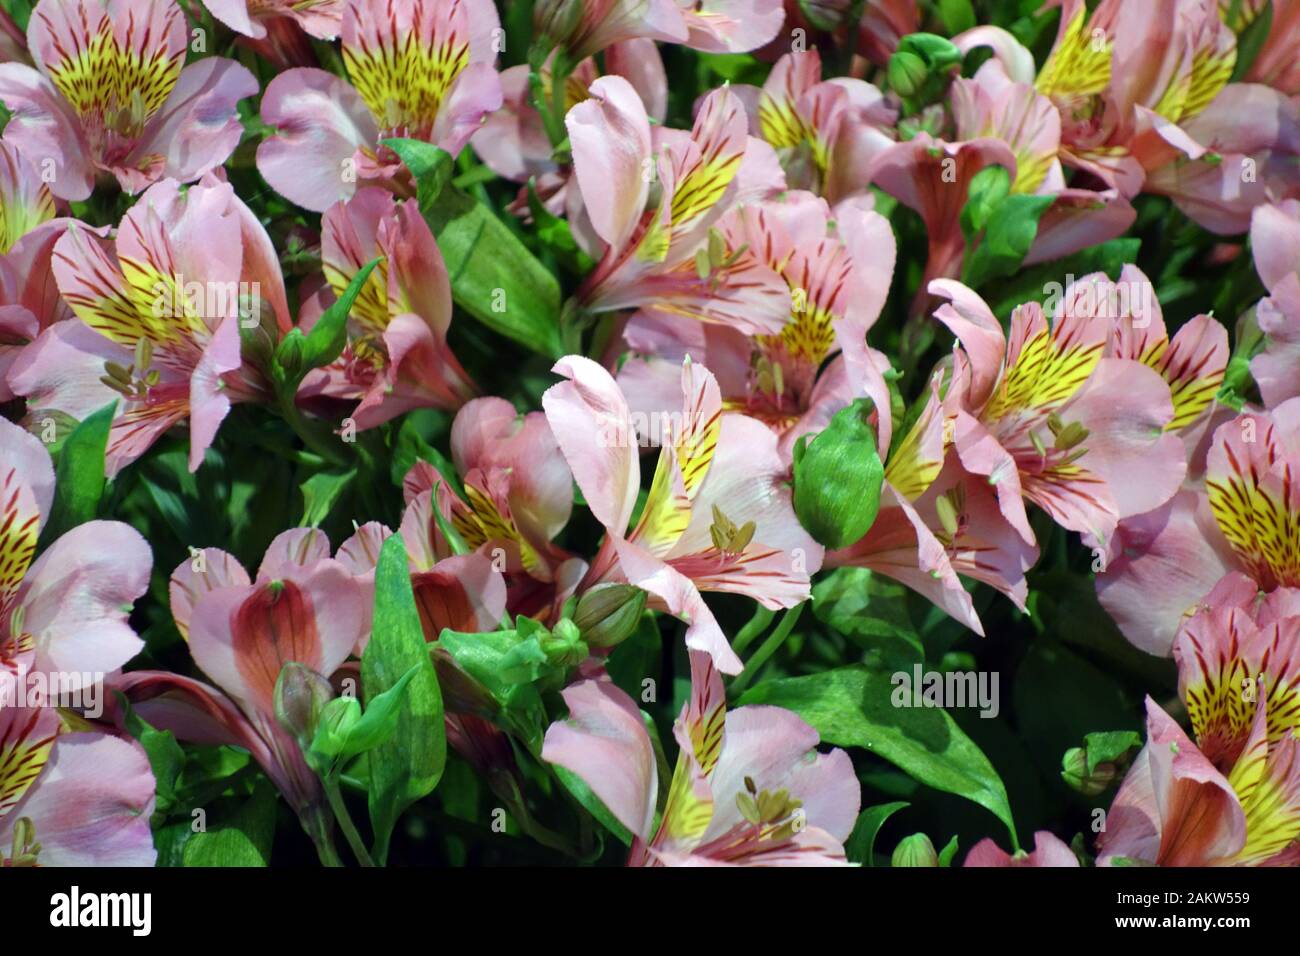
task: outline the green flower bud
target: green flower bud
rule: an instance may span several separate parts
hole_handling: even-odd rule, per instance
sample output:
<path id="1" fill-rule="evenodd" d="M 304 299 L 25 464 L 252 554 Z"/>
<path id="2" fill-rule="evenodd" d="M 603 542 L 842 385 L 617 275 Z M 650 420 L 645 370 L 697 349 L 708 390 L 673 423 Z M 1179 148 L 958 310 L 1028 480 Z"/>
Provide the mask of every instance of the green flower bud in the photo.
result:
<path id="1" fill-rule="evenodd" d="M 939 863 L 938 855 L 932 842 L 924 833 L 917 833 L 903 839 L 896 847 L 891 858 L 891 867 L 938 867 Z"/>
<path id="2" fill-rule="evenodd" d="M 1086 796 L 1095 796 L 1107 790 L 1115 781 L 1119 775 L 1119 769 L 1114 763 L 1108 762 L 1100 763 L 1089 771 L 1086 749 L 1076 746 L 1066 752 L 1062 761 L 1062 777 L 1071 788 Z"/>
<path id="3" fill-rule="evenodd" d="M 277 721 L 298 743 L 305 753 L 315 736 L 321 713 L 334 695 L 333 689 L 328 680 L 310 668 L 298 662 L 289 662 L 282 668 L 274 690 L 274 710 Z"/>
<path id="4" fill-rule="evenodd" d="M 801 437 L 794 450 L 794 507 L 801 524 L 820 543 L 829 548 L 844 548 L 864 537 L 876 519 L 883 477 L 883 467 L 876 448 L 876 432 L 869 419 L 873 406 L 869 399 L 860 399 L 837 412 L 828 426 L 811 440 Z"/>
<path id="5" fill-rule="evenodd" d="M 352 697 L 340 697 L 329 702 L 322 710 L 316 732 L 310 748 L 309 759 L 315 769 L 317 763 L 327 764 L 345 751 L 350 734 L 362 717 L 362 710 L 359 701 Z"/>
<path id="6" fill-rule="evenodd" d="M 634 633 L 645 607 L 646 595 L 644 591 L 631 585 L 611 583 L 599 585 L 590 589 L 579 599 L 573 620 L 579 629 L 583 640 L 590 646 L 605 648 L 616 646 Z"/>
<path id="7" fill-rule="evenodd" d="M 919 55 L 903 51 L 893 53 L 888 63 L 887 76 L 889 87 L 903 97 L 913 97 L 924 87 L 928 74 L 927 66 Z"/>
<path id="8" fill-rule="evenodd" d="M 560 620 L 549 634 L 544 634 L 541 638 L 541 645 L 549 663 L 559 667 L 575 666 L 587 657 L 589 653 L 587 645 L 583 640 L 580 628 L 573 620 Z"/>

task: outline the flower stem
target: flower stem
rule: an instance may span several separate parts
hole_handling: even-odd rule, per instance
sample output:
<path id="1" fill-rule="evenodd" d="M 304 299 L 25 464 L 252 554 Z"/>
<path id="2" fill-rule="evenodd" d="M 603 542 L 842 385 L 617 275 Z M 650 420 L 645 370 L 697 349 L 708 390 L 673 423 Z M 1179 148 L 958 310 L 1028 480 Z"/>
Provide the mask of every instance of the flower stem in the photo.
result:
<path id="1" fill-rule="evenodd" d="M 344 802 L 338 783 L 332 780 L 323 782 L 328 801 L 336 819 L 349 845 L 361 866 L 374 868 L 375 864 L 352 820 Z"/>
<path id="2" fill-rule="evenodd" d="M 744 671 L 733 680 L 729 692 L 731 696 L 737 696 L 743 691 L 754 676 L 780 647 L 788 637 L 801 615 L 806 601 L 786 611 L 776 628 L 758 649 L 746 665 Z"/>

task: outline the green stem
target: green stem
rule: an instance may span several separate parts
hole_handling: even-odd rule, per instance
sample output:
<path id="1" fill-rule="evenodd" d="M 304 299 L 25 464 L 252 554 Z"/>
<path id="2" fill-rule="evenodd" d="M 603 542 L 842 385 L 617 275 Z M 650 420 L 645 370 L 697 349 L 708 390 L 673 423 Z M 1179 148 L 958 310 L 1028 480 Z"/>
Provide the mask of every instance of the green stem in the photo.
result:
<path id="1" fill-rule="evenodd" d="M 738 696 L 748 685 L 755 675 L 780 647 L 788 637 L 801 615 L 806 601 L 786 611 L 775 629 L 759 648 L 747 664 L 743 672 L 734 679 L 729 690 L 730 696 Z"/>
<path id="2" fill-rule="evenodd" d="M 750 620 L 745 624 L 731 643 L 733 651 L 738 655 L 742 654 L 752 642 L 770 623 L 775 615 L 775 612 L 759 604 Z"/>
<path id="3" fill-rule="evenodd" d="M 327 817 L 318 806 L 303 812 L 300 818 L 304 828 L 313 842 L 322 865 L 328 868 L 342 868 L 344 865 L 335 848 Z"/>
<path id="4" fill-rule="evenodd" d="M 359 863 L 364 867 L 375 867 L 374 863 L 352 820 L 344 802 L 338 783 L 332 780 L 324 783 L 325 791 L 334 816 Z"/>

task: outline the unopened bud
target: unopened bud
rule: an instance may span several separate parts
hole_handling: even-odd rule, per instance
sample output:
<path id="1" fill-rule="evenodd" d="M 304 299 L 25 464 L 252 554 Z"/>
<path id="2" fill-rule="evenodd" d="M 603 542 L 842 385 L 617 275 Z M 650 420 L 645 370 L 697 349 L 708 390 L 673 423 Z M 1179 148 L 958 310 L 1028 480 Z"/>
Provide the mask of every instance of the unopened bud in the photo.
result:
<path id="1" fill-rule="evenodd" d="M 923 833 L 917 833 L 903 839 L 896 847 L 891 858 L 891 867 L 938 867 L 939 863 L 938 855 L 930 839 Z"/>
<path id="2" fill-rule="evenodd" d="M 646 593 L 639 588 L 626 584 L 611 583 L 598 585 L 585 592 L 578 602 L 573 621 L 580 631 L 583 640 L 591 646 L 605 648 L 613 647 L 630 637 L 638 625 L 646 604 Z"/>

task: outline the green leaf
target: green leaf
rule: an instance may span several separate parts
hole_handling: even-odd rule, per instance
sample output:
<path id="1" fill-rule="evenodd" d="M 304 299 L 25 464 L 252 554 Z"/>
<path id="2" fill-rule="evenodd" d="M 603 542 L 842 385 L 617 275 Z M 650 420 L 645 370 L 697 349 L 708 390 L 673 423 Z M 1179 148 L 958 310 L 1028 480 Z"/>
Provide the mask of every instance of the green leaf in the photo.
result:
<path id="1" fill-rule="evenodd" d="M 299 526 L 317 528 L 327 517 L 343 493 L 356 477 L 356 469 L 350 469 L 345 471 L 322 471 L 315 474 L 302 483 L 301 488 L 304 502 L 302 518 Z"/>
<path id="2" fill-rule="evenodd" d="M 874 844 L 879 831 L 887 819 L 900 810 L 910 806 L 907 802 L 900 801 L 868 807 L 860 812 L 853 830 L 845 844 L 846 855 L 849 861 L 869 866 L 874 866 Z"/>
<path id="3" fill-rule="evenodd" d="M 976 289 L 991 280 L 1010 275 L 1019 268 L 1035 239 L 1040 218 L 1054 200 L 1052 196 L 1014 194 L 1006 197 L 992 210 L 982 240 L 964 264 L 962 282 Z"/>
<path id="4" fill-rule="evenodd" d="M 359 720 L 352 726 L 339 757 L 344 761 L 383 744 L 392 737 L 397 728 L 402 704 L 407 687 L 419 672 L 419 668 L 413 665 L 394 686 L 374 697 L 367 705 Z"/>
<path id="5" fill-rule="evenodd" d="M 420 208 L 433 231 L 448 272 L 455 302 L 487 327 L 550 358 L 560 358 L 566 351 L 560 333 L 561 291 L 553 272 L 541 264 L 494 212 L 449 183 L 438 188 L 434 200 Z M 431 166 L 424 144 L 412 145 L 412 140 L 385 140 L 412 170 L 423 169 L 428 177 Z M 436 191 L 430 187 L 424 194 L 431 195 Z"/>
<path id="6" fill-rule="evenodd" d="M 954 36 L 974 27 L 977 23 L 971 0 L 938 0 L 937 11 L 947 33 Z"/>
<path id="7" fill-rule="evenodd" d="M 844 548 L 859 541 L 870 529 L 877 515 L 884 470 L 876 446 L 876 433 L 868 418 L 874 405 L 865 397 L 838 411 L 826 428 L 809 441 L 804 435 L 796 445 L 794 456 L 794 508 L 801 524 L 820 543 L 829 548 Z"/>
<path id="8" fill-rule="evenodd" d="M 118 692 L 117 697 L 125 714 L 125 728 L 141 745 L 145 751 L 155 778 L 156 810 L 159 819 L 164 817 L 175 801 L 178 780 L 186 762 L 186 755 L 171 731 L 159 730 L 147 723 L 131 708 L 124 695 Z"/>
<path id="9" fill-rule="evenodd" d="M 258 785 L 253 794 L 217 825 L 204 832 L 192 833 L 185 842 L 182 855 L 184 867 L 264 867 L 269 864 L 276 814 L 276 798 L 274 788 L 264 780 Z"/>
<path id="10" fill-rule="evenodd" d="M 857 664 L 812 675 L 766 682 L 745 693 L 737 704 L 769 704 L 792 710 L 817 730 L 825 744 L 860 747 L 896 765 L 918 781 L 936 789 L 962 796 L 988 809 L 1006 825 L 1014 842 L 1017 836 L 1004 784 L 983 753 L 942 709 L 923 707 L 895 707 L 891 701 L 895 688 L 888 669 Z"/>
<path id="11" fill-rule="evenodd" d="M 374 856 L 381 864 L 386 861 L 391 833 L 400 815 L 410 804 L 434 790 L 446 764 L 446 747 L 442 698 L 414 598 L 405 548 L 400 535 L 393 535 L 384 541 L 376 571 L 374 616 L 371 638 L 362 656 L 363 693 L 368 704 L 399 684 L 409 670 L 416 670 L 401 704 L 396 731 L 388 741 L 369 753 L 370 778 L 369 807 L 375 838 Z"/>
<path id="12" fill-rule="evenodd" d="M 1234 83 L 1241 82 L 1251 68 L 1270 35 L 1274 13 L 1272 1 L 1268 0 L 1252 20 L 1238 35 L 1236 61 L 1230 81 Z M 1243 0 L 1238 6 L 1245 6 Z M 1225 17 L 1226 22 L 1233 22 Z"/>
<path id="13" fill-rule="evenodd" d="M 961 212 L 960 223 L 964 237 L 969 244 L 986 228 L 994 210 L 1010 193 L 1011 179 L 1007 170 L 1001 166 L 991 165 L 979 171 L 970 181 L 967 201 Z"/>
<path id="14" fill-rule="evenodd" d="M 958 850 L 959 843 L 958 838 L 955 834 L 939 853 L 939 866 L 945 868 L 950 867 L 953 859 Z"/>
<path id="15" fill-rule="evenodd" d="M 107 405 L 90 414 L 79 423 L 64 443 L 58 457 L 56 487 L 50 517 L 42 533 L 43 547 L 69 530 L 95 518 L 105 485 L 105 453 L 117 403 L 115 399 Z"/>
<path id="16" fill-rule="evenodd" d="M 1100 764 L 1117 762 L 1128 755 L 1132 750 L 1141 747 L 1142 741 L 1141 735 L 1134 731 L 1089 732 L 1085 737 L 1086 768 L 1089 773 L 1094 773 Z"/>
<path id="17" fill-rule="evenodd" d="M 324 311 L 305 336 L 301 329 L 295 328 L 284 337 L 277 349 L 277 359 L 294 391 L 304 375 L 310 370 L 324 366 L 336 360 L 344 349 L 347 339 L 346 323 L 354 303 L 381 259 L 377 258 L 362 267 L 349 283 L 341 296 Z"/>

